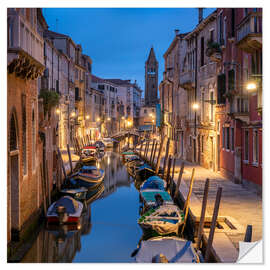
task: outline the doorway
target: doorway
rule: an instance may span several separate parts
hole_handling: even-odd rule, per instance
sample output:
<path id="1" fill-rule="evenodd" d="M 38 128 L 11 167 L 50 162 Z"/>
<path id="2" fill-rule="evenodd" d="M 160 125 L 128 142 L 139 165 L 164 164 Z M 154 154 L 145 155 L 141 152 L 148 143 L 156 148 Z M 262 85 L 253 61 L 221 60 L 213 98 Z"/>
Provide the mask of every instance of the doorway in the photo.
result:
<path id="1" fill-rule="evenodd" d="M 217 171 L 220 171 L 220 136 L 218 133 L 217 138 Z"/>

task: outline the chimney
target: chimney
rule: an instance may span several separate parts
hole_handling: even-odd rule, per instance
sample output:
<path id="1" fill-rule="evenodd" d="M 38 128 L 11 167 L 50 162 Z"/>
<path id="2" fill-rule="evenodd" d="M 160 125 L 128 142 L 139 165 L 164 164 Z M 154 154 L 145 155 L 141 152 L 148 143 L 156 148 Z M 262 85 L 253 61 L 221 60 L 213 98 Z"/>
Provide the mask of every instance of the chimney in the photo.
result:
<path id="1" fill-rule="evenodd" d="M 203 19 L 203 8 L 198 8 L 198 23 L 200 23 Z"/>
<path id="2" fill-rule="evenodd" d="M 179 34 L 179 30 L 177 29 L 173 30 L 175 31 L 175 35 L 178 35 Z"/>

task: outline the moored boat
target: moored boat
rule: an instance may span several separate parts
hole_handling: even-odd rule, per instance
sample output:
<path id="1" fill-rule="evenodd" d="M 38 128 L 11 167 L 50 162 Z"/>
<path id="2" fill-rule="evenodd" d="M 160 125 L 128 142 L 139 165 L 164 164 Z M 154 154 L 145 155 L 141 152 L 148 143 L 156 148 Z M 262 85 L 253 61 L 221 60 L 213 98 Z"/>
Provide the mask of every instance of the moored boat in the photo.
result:
<path id="1" fill-rule="evenodd" d="M 152 236 L 159 235 L 163 235 L 174 234 L 178 235 L 179 227 L 183 224 L 184 220 L 184 215 L 183 211 L 179 209 L 176 205 L 169 204 L 167 205 L 161 205 L 155 208 L 152 208 L 144 213 L 138 220 L 138 223 L 143 230 L 146 235 L 152 235 Z"/>
<path id="2" fill-rule="evenodd" d="M 86 198 L 86 194 L 87 196 L 88 189 L 84 187 L 80 187 L 78 188 L 65 188 L 60 190 L 60 192 L 64 195 L 70 196 L 71 197 L 75 199 L 75 200 L 84 201 Z"/>
<path id="3" fill-rule="evenodd" d="M 134 260 L 138 263 L 166 262 L 169 263 L 200 263 L 199 257 L 194 248 L 191 241 L 188 241 L 184 239 L 176 237 L 155 237 L 146 241 L 142 241 Z"/>
<path id="4" fill-rule="evenodd" d="M 156 189 L 160 190 L 164 190 L 165 191 L 166 182 L 158 176 L 155 175 L 148 178 L 148 179 L 143 182 L 140 188 L 140 191 L 142 191 L 146 189 L 152 189 L 156 190 Z"/>
<path id="5" fill-rule="evenodd" d="M 150 177 L 155 175 L 155 171 L 152 169 L 150 165 L 146 164 L 143 165 L 137 169 L 136 174 L 136 179 L 143 182 L 144 181 Z"/>
<path id="6" fill-rule="evenodd" d="M 76 175 L 74 180 L 81 186 L 83 186 L 89 189 L 93 189 L 100 185 L 102 182 L 104 178 L 105 173 L 104 170 L 100 169 L 99 169 L 95 166 L 83 166 L 80 170 Z"/>
<path id="7" fill-rule="evenodd" d="M 57 201 L 52 204 L 48 209 L 46 217 L 47 217 L 47 222 L 50 223 L 57 223 L 61 224 L 70 223 L 75 223 L 79 222 L 79 219 L 81 215 L 83 208 L 83 204 L 69 196 L 63 196 Z"/>

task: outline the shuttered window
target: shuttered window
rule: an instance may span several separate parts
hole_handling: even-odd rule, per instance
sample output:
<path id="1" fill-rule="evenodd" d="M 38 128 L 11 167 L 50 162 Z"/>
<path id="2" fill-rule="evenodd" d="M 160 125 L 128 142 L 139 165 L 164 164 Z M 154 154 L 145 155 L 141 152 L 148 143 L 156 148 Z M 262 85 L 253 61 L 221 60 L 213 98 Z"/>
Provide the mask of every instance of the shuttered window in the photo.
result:
<path id="1" fill-rule="evenodd" d="M 226 100 L 226 97 L 225 99 L 224 95 L 226 91 L 226 75 L 224 74 L 220 74 L 222 75 L 218 75 L 218 96 L 217 103 L 220 104 L 225 104 Z"/>

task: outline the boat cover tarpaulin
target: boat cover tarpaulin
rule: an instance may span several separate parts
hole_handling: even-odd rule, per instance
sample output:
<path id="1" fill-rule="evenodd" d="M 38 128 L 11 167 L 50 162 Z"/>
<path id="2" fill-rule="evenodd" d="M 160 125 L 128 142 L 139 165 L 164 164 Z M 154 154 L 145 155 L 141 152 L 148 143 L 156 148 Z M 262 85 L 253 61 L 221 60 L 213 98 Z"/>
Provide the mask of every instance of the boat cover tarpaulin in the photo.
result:
<path id="1" fill-rule="evenodd" d="M 138 222 L 140 226 L 144 229 L 151 229 L 155 231 L 160 235 L 166 235 L 172 233 L 178 234 L 178 230 L 180 225 L 183 224 L 184 219 L 184 215 L 182 211 L 175 205 L 162 205 L 155 209 L 151 209 L 149 210 L 139 218 Z"/>
<path id="2" fill-rule="evenodd" d="M 142 184 L 141 189 L 141 190 L 150 189 L 156 189 L 165 191 L 165 183 L 160 177 L 156 176 L 152 176 L 150 177 Z"/>
<path id="3" fill-rule="evenodd" d="M 139 167 L 138 171 L 140 171 L 147 168 L 147 169 L 151 169 L 151 166 L 145 163 L 144 165 L 143 163 L 143 165 Z"/>
<path id="4" fill-rule="evenodd" d="M 66 210 L 66 212 L 70 214 L 74 214 L 78 208 L 78 202 L 76 200 L 69 196 L 63 196 L 57 201 L 55 203 L 50 214 L 55 213 L 57 213 L 57 207 L 60 206 L 64 206 Z"/>
<path id="5" fill-rule="evenodd" d="M 155 195 L 159 194 L 162 198 L 165 204 L 167 203 L 172 204 L 173 204 L 173 201 L 171 197 L 168 192 L 160 190 L 145 190 L 141 192 L 141 195 L 143 199 L 147 205 L 155 204 L 156 200 Z"/>
<path id="6" fill-rule="evenodd" d="M 135 153 L 131 151 L 126 151 L 128 152 L 123 152 L 122 155 L 134 155 Z"/>
<path id="7" fill-rule="evenodd" d="M 169 263 L 194 263 L 199 262 L 198 257 L 192 245 L 191 241 L 187 241 L 183 239 L 174 237 L 165 237 L 159 238 L 151 239 L 147 241 L 142 241 L 138 253 L 136 254 L 135 261 L 138 263 L 152 263 L 154 257 L 158 255 L 163 254 L 167 258 Z"/>

